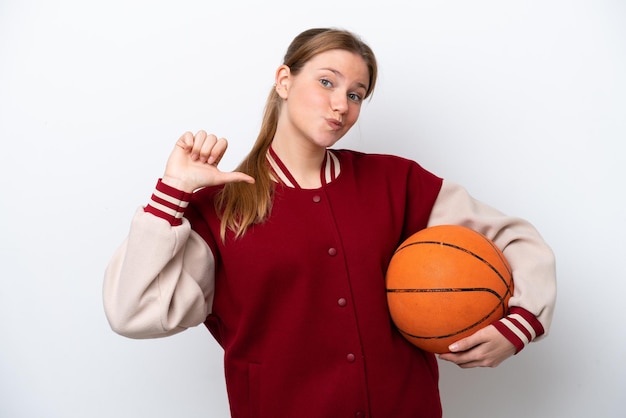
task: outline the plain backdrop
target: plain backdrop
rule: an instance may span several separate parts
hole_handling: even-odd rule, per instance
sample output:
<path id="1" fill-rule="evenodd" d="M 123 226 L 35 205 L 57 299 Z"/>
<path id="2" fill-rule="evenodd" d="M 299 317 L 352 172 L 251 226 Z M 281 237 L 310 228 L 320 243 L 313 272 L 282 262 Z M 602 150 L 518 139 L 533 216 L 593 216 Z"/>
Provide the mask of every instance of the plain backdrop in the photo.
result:
<path id="1" fill-rule="evenodd" d="M 359 122 L 338 146 L 373 152 L 393 153 L 414 159 L 438 175 L 463 184 L 476 197 L 508 213 L 524 217 L 533 222 L 558 255 L 558 302 L 550 335 L 494 369 L 463 370 L 447 363 L 441 363 L 441 391 L 445 417 L 599 417 L 626 417 L 626 333 L 623 307 L 626 273 L 625 157 L 626 123 L 626 4 L 619 0 L 521 1 L 341 1 L 158 1 L 0 0 L 0 274 L 0 416 L 60 418 L 228 417 L 221 350 L 202 326 L 167 339 L 136 341 L 116 335 L 110 330 L 102 309 L 102 274 L 113 252 L 125 236 L 135 209 L 146 203 L 174 143 L 184 131 L 204 129 L 228 138 L 231 146 L 220 168 L 231 170 L 249 149 L 259 128 L 262 109 L 276 69 L 289 42 L 299 32 L 313 26 L 332 26 L 353 30 L 372 46 L 380 63 L 380 80 L 372 101 L 365 104 Z"/>

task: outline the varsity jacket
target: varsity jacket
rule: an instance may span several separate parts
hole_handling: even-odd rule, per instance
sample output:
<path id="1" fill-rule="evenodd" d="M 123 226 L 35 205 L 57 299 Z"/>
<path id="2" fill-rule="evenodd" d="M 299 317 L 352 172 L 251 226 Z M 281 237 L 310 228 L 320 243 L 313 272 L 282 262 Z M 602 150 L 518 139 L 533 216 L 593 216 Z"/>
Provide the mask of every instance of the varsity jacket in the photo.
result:
<path id="1" fill-rule="evenodd" d="M 223 242 L 219 236 L 220 224 L 213 202 L 219 187 L 208 187 L 188 195 L 159 181 L 148 205 L 136 212 L 128 236 L 107 267 L 103 291 L 105 312 L 114 332 L 133 338 L 152 338 L 170 335 L 204 323 L 224 350 L 225 376 L 232 418 L 315 418 L 354 417 L 393 418 L 441 417 L 436 357 L 409 344 L 395 329 L 388 314 L 384 281 L 386 269 L 396 247 L 415 231 L 438 224 L 463 224 L 489 237 L 502 250 L 512 268 L 515 286 L 509 316 L 494 324 L 520 351 L 526 344 L 545 335 L 550 325 L 555 298 L 555 269 L 553 253 L 532 225 L 522 219 L 509 217 L 472 198 L 462 187 L 440 179 L 414 162 L 399 157 L 367 154 L 344 150 L 328 150 L 321 173 L 322 188 L 302 189 L 273 152 L 267 153 L 276 184 L 271 215 L 264 223 L 251 226 L 242 238 L 237 239 L 229 232 Z"/>

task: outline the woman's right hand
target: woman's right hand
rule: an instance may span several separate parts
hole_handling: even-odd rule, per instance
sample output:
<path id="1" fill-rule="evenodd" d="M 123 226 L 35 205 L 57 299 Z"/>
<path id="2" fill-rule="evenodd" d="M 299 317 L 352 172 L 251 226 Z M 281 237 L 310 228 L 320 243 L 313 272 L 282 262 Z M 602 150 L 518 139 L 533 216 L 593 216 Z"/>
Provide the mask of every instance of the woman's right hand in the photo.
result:
<path id="1" fill-rule="evenodd" d="M 162 182 L 179 190 L 190 193 L 199 188 L 243 181 L 254 184 L 254 179 L 248 175 L 240 172 L 221 172 L 217 167 L 228 146 L 226 139 L 220 138 L 201 130 L 194 135 L 190 132 L 184 133 L 178 140 L 168 160 Z"/>

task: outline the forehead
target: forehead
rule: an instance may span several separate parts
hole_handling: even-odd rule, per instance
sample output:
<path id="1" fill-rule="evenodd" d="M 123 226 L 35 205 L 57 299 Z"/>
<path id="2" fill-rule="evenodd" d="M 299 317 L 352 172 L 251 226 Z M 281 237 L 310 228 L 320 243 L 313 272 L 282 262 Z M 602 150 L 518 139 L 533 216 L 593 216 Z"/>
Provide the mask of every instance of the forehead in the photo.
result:
<path id="1" fill-rule="evenodd" d="M 330 71 L 345 79 L 349 82 L 355 82 L 368 86 L 370 76 L 368 67 L 364 59 L 356 53 L 338 49 L 323 52 L 313 57 L 306 63 L 304 67 L 312 71 Z"/>

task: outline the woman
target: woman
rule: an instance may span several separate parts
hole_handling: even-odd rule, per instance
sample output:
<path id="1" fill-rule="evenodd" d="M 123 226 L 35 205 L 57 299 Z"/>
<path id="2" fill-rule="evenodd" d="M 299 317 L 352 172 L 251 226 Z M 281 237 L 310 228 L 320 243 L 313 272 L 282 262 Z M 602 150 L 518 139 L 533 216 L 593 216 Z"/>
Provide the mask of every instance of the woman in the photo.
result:
<path id="1" fill-rule="evenodd" d="M 216 167 L 228 146 L 226 140 L 204 132 L 186 133 L 178 140 L 148 205 L 136 212 L 128 238 L 114 256 L 106 272 L 104 290 L 105 312 L 114 331 L 132 338 L 164 337 L 204 323 L 225 350 L 225 372 L 232 417 L 441 417 L 436 357 L 409 344 L 393 327 L 387 309 L 383 278 L 394 249 L 409 235 L 428 226 L 453 223 L 468 226 L 492 238 L 508 258 L 514 274 L 515 294 L 511 299 L 509 316 L 450 346 L 451 352 L 439 356 L 463 367 L 495 366 L 544 334 L 550 324 L 555 296 L 554 255 L 530 223 L 506 216 L 470 197 L 463 189 L 428 172 L 414 162 L 399 157 L 330 149 L 356 123 L 362 102 L 373 93 L 378 68 L 372 50 L 352 33 L 334 29 L 312 29 L 299 34 L 288 48 L 284 62 L 276 71 L 274 86 L 267 101 L 263 123 L 256 144 L 235 172 L 222 172 Z"/>

